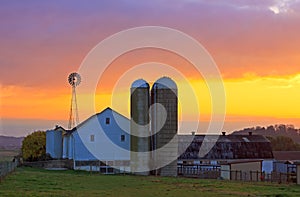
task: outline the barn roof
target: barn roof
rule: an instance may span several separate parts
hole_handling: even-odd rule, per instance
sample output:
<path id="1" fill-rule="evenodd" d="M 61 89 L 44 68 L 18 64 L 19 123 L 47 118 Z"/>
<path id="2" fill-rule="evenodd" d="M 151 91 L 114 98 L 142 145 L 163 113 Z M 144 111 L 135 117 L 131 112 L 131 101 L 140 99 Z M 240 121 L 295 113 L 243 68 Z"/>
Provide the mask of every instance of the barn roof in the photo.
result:
<path id="1" fill-rule="evenodd" d="M 276 160 L 287 161 L 287 160 L 296 161 L 300 161 L 300 151 L 273 151 L 275 161 Z"/>
<path id="2" fill-rule="evenodd" d="M 259 135 L 222 135 L 220 136 L 216 135 L 212 135 L 207 137 L 204 135 L 197 135 L 193 136 L 189 135 L 179 135 L 178 137 L 179 145 L 178 143 L 179 153 L 182 153 L 179 159 L 186 160 L 193 159 L 208 159 L 212 160 L 225 159 L 272 159 L 273 155 L 270 142 L 268 139 L 263 136 Z M 208 153 L 203 156 L 200 156 L 199 152 L 201 145 L 211 145 L 212 147 Z"/>
<path id="3" fill-rule="evenodd" d="M 106 111 L 111 111 L 113 113 L 117 114 L 127 120 L 130 121 L 128 118 L 114 110 L 109 107 L 106 108 L 102 111 L 91 116 L 82 122 L 72 129 L 70 130 L 64 130 L 66 131 L 65 135 L 69 135 L 78 130 L 78 128 L 79 128 L 85 124 L 91 119 L 96 116 L 98 116 L 105 112 Z"/>
<path id="4" fill-rule="evenodd" d="M 149 88 L 149 84 L 143 79 L 139 79 L 137 80 L 136 80 L 132 83 L 131 88 Z"/>

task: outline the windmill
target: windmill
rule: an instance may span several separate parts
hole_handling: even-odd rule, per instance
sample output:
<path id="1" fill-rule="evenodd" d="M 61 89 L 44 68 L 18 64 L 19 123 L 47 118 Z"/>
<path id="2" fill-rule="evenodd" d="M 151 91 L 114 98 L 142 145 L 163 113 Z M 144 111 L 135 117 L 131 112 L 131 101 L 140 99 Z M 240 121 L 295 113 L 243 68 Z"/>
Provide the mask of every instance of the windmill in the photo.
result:
<path id="1" fill-rule="evenodd" d="M 81 78 L 79 74 L 75 72 L 73 73 L 71 73 L 68 77 L 68 81 L 69 83 L 72 87 L 72 91 L 71 106 L 70 110 L 69 119 L 68 129 L 72 129 L 74 127 L 79 123 L 78 110 L 77 106 L 76 91 L 76 86 L 78 86 L 80 84 L 81 80 Z"/>

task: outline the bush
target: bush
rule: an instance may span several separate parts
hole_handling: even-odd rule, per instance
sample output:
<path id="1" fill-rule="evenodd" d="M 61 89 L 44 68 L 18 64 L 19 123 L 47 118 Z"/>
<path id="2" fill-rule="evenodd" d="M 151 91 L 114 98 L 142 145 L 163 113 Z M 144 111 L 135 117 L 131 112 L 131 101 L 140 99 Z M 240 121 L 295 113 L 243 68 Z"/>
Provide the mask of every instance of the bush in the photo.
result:
<path id="1" fill-rule="evenodd" d="M 25 137 L 22 143 L 22 155 L 24 160 L 27 161 L 34 161 L 43 160 L 43 158 L 46 158 L 46 132 L 42 131 L 37 131 Z"/>

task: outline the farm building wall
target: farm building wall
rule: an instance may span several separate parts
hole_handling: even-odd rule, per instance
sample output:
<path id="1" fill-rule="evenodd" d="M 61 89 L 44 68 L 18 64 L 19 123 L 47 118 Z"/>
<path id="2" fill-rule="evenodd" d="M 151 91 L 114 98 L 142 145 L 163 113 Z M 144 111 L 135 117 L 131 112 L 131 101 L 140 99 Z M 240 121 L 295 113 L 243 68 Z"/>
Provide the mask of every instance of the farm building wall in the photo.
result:
<path id="1" fill-rule="evenodd" d="M 297 166 L 297 184 L 299 184 L 300 186 L 300 163 L 298 163 Z"/>
<path id="2" fill-rule="evenodd" d="M 93 116 L 78 126 L 78 127 L 71 135 L 74 139 L 72 148 L 74 156 L 75 165 L 74 169 L 83 169 L 90 170 L 91 162 L 86 165 L 76 165 L 76 162 L 97 161 L 96 163 L 92 165 L 94 170 L 100 170 L 96 168 L 99 161 L 105 162 L 109 161 L 110 165 L 114 165 L 120 161 L 130 161 L 130 142 L 129 127 L 130 123 L 128 119 L 114 111 L 108 108 L 100 113 Z M 117 165 L 114 167 L 125 170 L 125 167 L 121 165 Z M 126 168 L 127 172 L 129 170 Z"/>
<path id="3" fill-rule="evenodd" d="M 59 159 L 62 158 L 62 148 L 63 150 L 62 143 L 63 139 L 62 138 L 62 130 L 60 129 L 57 130 L 53 129 L 55 130 L 50 130 L 46 131 L 46 153 L 50 154 L 51 157 L 55 159 Z"/>
<path id="4" fill-rule="evenodd" d="M 68 140 L 69 136 L 64 136 L 63 139 L 63 150 L 62 157 L 63 159 L 67 159 L 68 157 L 68 150 L 69 146 L 68 145 L 69 141 Z"/>
<path id="5" fill-rule="evenodd" d="M 230 165 L 221 165 L 221 177 L 225 179 L 226 180 L 230 180 Z"/>
<path id="6" fill-rule="evenodd" d="M 73 143 L 74 143 L 73 139 L 73 135 L 70 135 L 68 138 L 68 157 L 66 158 L 71 159 L 73 159 L 73 154 L 74 148 Z"/>
<path id="7" fill-rule="evenodd" d="M 73 144 L 74 144 L 73 140 L 73 136 L 70 134 L 66 134 L 68 135 L 64 135 L 63 142 L 63 153 L 62 158 L 65 159 L 73 159 L 73 148 L 74 150 Z"/>
<path id="8" fill-rule="evenodd" d="M 231 170 L 236 171 L 234 170 L 242 171 L 246 172 L 251 170 L 252 171 L 261 171 L 262 169 L 262 165 L 261 161 L 248 161 L 250 162 L 236 163 L 232 163 L 231 166 Z"/>
<path id="9" fill-rule="evenodd" d="M 237 180 L 235 179 L 242 180 L 251 180 L 258 181 L 260 177 L 258 176 L 252 176 L 252 173 L 250 172 L 261 172 L 262 170 L 262 160 L 258 161 L 240 161 L 230 163 L 230 179 L 233 180 Z M 239 176 L 237 176 L 237 174 L 239 171 Z"/>
<path id="10" fill-rule="evenodd" d="M 274 160 L 263 160 L 262 163 L 262 172 L 269 173 L 271 173 L 273 170 L 273 164 Z"/>
<path id="11" fill-rule="evenodd" d="M 291 173 L 296 171 L 296 165 L 292 163 L 291 163 L 288 161 L 274 161 L 273 164 L 273 168 L 275 172 L 286 173 Z"/>

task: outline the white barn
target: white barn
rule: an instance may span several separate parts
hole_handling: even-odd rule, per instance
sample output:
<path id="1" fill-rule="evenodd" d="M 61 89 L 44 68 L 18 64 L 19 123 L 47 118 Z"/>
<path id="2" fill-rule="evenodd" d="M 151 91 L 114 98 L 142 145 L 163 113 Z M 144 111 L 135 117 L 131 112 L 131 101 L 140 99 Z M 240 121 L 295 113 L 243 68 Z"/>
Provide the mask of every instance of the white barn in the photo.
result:
<path id="1" fill-rule="evenodd" d="M 61 133 L 61 129 L 55 129 L 47 132 L 47 144 L 57 144 L 57 146 L 61 146 L 61 140 L 63 145 L 61 153 L 54 152 L 53 149 L 58 149 L 54 146 L 47 146 L 46 152 L 49 153 L 52 158 L 65 159 L 73 160 L 73 169 L 101 171 L 103 173 L 115 173 L 115 171 L 130 171 L 130 120 L 110 108 L 106 108 L 105 110 L 92 116 L 71 130 L 65 130 Z M 60 132 L 61 134 L 61 138 L 53 138 L 52 135 L 57 136 L 57 132 Z"/>

